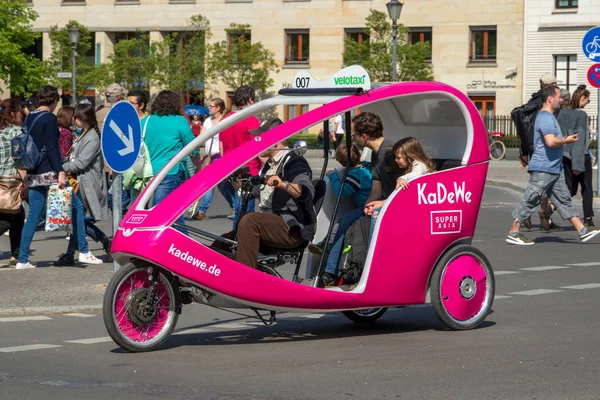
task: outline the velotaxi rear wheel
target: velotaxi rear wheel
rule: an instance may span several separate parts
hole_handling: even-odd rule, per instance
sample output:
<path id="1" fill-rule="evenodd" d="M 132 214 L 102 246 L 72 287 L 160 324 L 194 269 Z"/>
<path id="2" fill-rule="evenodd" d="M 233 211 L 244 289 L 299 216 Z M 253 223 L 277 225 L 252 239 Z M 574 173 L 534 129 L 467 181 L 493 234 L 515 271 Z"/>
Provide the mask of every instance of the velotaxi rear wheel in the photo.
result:
<path id="1" fill-rule="evenodd" d="M 434 309 L 438 317 L 450 328 L 456 330 L 465 330 L 475 328 L 483 322 L 491 310 L 495 291 L 495 281 L 493 272 L 489 261 L 481 251 L 471 246 L 461 245 L 453 248 L 444 255 L 435 268 L 432 278 L 431 287 L 431 298 Z"/>
<path id="2" fill-rule="evenodd" d="M 158 272 L 158 277 L 154 290 L 151 292 L 151 283 L 147 266 L 137 266 L 129 262 L 117 271 L 110 281 L 104 297 L 103 312 L 104 321 L 107 331 L 116 344 L 129 352 L 140 352 L 151 351 L 162 345 L 168 338 L 175 328 L 179 316 L 175 310 L 177 301 L 173 287 L 164 272 Z"/>
<path id="3" fill-rule="evenodd" d="M 345 311 L 342 312 L 346 317 L 355 322 L 360 323 L 367 323 L 372 322 L 380 318 L 387 310 L 387 308 L 374 308 L 357 310 Z"/>

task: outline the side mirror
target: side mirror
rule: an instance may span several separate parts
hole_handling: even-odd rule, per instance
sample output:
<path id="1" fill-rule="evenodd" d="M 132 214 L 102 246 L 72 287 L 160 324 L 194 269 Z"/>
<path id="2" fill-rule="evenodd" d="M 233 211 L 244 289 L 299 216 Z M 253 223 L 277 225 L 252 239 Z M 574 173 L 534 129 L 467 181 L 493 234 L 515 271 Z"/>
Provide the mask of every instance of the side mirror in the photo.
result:
<path id="1" fill-rule="evenodd" d="M 306 154 L 308 150 L 308 147 L 306 142 L 302 140 L 299 140 L 295 142 L 294 146 L 294 150 L 298 155 L 302 156 Z"/>

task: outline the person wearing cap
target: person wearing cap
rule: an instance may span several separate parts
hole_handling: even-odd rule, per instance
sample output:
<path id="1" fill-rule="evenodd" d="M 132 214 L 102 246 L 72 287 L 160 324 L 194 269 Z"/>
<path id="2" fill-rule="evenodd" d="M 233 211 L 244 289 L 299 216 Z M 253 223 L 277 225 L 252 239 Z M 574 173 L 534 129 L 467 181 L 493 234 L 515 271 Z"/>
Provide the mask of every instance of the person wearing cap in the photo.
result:
<path id="1" fill-rule="evenodd" d="M 21 102 L 22 112 L 24 117 L 27 117 L 30 113 L 38 108 L 38 103 L 39 105 L 38 99 L 36 96 L 32 96 Z"/>
<path id="2" fill-rule="evenodd" d="M 284 140 L 262 153 L 261 157 L 269 158 L 262 171 L 265 175 L 265 185 L 269 190 L 261 189 L 260 198 L 261 212 L 250 212 L 241 217 L 237 229 L 237 248 L 236 261 L 257 269 L 259 247 L 263 245 L 276 248 L 291 249 L 299 247 L 313 240 L 316 230 L 316 215 L 313 203 L 315 189 L 312 183 L 312 169 L 304 157 L 292 151 L 286 151 L 287 147 Z M 250 134 L 259 135 L 281 124 L 281 120 L 274 117 L 264 122 L 259 128 L 251 130 Z"/>
<path id="3" fill-rule="evenodd" d="M 102 131 L 104 122 L 108 113 L 113 104 L 114 104 L 127 98 L 128 91 L 120 85 L 116 83 L 108 85 L 105 91 L 105 97 L 106 99 L 105 104 L 98 107 L 96 114 L 98 125 L 101 133 Z"/>
<path id="4" fill-rule="evenodd" d="M 561 109 L 563 108 L 567 108 L 568 107 L 571 100 L 571 93 L 566 89 L 560 89 L 560 95 L 562 100 Z"/>

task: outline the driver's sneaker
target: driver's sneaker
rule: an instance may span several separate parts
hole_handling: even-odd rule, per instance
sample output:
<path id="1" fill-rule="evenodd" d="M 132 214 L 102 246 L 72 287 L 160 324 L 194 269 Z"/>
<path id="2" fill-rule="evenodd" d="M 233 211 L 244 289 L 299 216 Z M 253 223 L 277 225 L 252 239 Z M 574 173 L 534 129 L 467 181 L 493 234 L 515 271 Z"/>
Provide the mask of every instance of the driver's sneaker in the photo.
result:
<path id="1" fill-rule="evenodd" d="M 103 261 L 97 258 L 90 252 L 86 253 L 80 253 L 79 256 L 78 260 L 80 263 L 89 264 L 101 264 L 104 262 Z"/>
<path id="2" fill-rule="evenodd" d="M 591 227 L 586 227 L 586 232 L 582 234 L 580 234 L 580 238 L 581 242 L 586 242 L 594 237 L 600 233 L 600 227 L 594 226 L 589 226 Z"/>
<path id="3" fill-rule="evenodd" d="M 37 267 L 29 262 L 23 263 L 18 262 L 15 268 L 18 270 L 27 269 L 33 269 Z"/>
<path id="4" fill-rule="evenodd" d="M 510 232 L 507 236 L 506 241 L 507 243 L 519 245 L 531 245 L 535 244 L 534 241 L 528 240 L 525 236 L 520 233 L 516 235 L 511 235 Z"/>

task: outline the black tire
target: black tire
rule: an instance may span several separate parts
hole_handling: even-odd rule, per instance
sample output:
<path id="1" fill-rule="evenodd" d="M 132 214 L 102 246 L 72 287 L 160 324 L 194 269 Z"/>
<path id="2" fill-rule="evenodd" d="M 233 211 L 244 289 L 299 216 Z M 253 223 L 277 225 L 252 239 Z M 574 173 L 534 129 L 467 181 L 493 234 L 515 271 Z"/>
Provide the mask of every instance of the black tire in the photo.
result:
<path id="1" fill-rule="evenodd" d="M 342 313 L 348 318 L 354 322 L 359 323 L 368 323 L 373 322 L 380 318 L 388 309 L 384 307 L 382 308 L 375 308 L 360 310 L 343 311 Z"/>
<path id="2" fill-rule="evenodd" d="M 500 141 L 494 141 L 490 144 L 489 148 L 490 152 L 490 158 L 495 161 L 496 161 L 500 160 L 504 158 L 506 149 L 504 143 Z"/>
<path id="3" fill-rule="evenodd" d="M 493 271 L 490 263 L 486 256 L 479 250 L 469 245 L 459 245 L 448 251 L 437 264 L 432 276 L 430 290 L 432 303 L 437 316 L 450 328 L 454 330 L 464 330 L 473 329 L 480 325 L 491 311 L 495 292 L 495 281 Z M 463 259 L 459 262 L 453 264 L 458 258 L 463 256 L 470 257 L 476 264 L 470 263 L 467 259 Z"/>
<path id="4" fill-rule="evenodd" d="M 162 345 L 170 336 L 175 328 L 179 316 L 176 310 L 178 303 L 175 290 L 164 271 L 159 271 L 156 294 L 159 299 L 159 306 L 153 309 L 142 308 L 140 305 L 144 305 L 149 285 L 147 265 L 140 266 L 132 263 L 128 263 L 117 271 L 110 280 L 104 297 L 103 308 L 103 317 L 106 328 L 111 338 L 122 348 L 130 352 L 145 352 L 154 350 Z M 150 339 L 146 340 L 149 335 L 153 335 Z"/>

